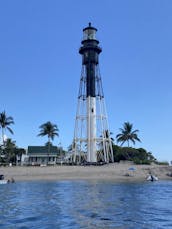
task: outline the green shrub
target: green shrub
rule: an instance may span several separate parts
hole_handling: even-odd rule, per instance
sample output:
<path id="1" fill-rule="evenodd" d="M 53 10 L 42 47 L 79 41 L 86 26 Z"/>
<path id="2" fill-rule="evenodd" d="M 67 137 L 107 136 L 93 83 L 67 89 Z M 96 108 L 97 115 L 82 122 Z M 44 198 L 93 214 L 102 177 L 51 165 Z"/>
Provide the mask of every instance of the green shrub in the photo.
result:
<path id="1" fill-rule="evenodd" d="M 134 161 L 133 162 L 136 164 L 141 164 L 150 165 L 151 163 L 151 161 L 147 160 L 141 160 L 137 158 L 136 158 L 132 160 Z"/>
<path id="2" fill-rule="evenodd" d="M 145 149 L 141 148 L 135 149 L 137 148 L 127 147 L 122 147 L 115 145 L 113 145 L 113 149 L 114 159 L 115 162 L 119 162 L 121 160 L 127 160 L 132 161 L 136 164 L 151 164 L 152 162 L 156 162 L 156 160 L 152 154 L 152 153 L 146 151 Z"/>
<path id="3" fill-rule="evenodd" d="M 157 160 L 156 164 L 161 165 L 169 165 L 169 163 L 165 161 L 160 161 L 162 162 L 158 161 Z"/>

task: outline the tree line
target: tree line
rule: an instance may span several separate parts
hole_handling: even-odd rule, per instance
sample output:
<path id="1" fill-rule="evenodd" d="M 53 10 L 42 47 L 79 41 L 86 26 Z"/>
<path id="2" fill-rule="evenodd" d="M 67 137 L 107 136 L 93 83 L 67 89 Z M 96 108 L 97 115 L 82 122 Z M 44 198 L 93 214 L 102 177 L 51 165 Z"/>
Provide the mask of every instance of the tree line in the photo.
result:
<path id="1" fill-rule="evenodd" d="M 146 151 L 146 150 L 142 148 L 136 149 L 129 146 L 131 142 L 134 146 L 137 141 L 141 142 L 140 138 L 138 136 L 139 129 L 133 130 L 133 126 L 134 125 L 129 122 L 124 122 L 123 127 L 119 129 L 119 133 L 116 136 L 116 140 L 117 144 L 114 143 L 114 139 L 112 138 L 111 137 L 112 142 L 114 157 L 114 159 L 117 163 L 121 160 L 131 160 L 138 164 L 148 164 L 152 162 L 156 162 L 156 160 L 152 154 L 152 153 Z M 2 144 L 0 147 L 0 162 L 9 163 L 15 163 L 16 161 L 16 156 L 20 157 L 25 151 L 23 148 L 18 148 L 15 141 L 13 141 L 9 138 L 6 139 L 5 136 L 6 131 L 8 131 L 12 134 L 14 134 L 12 128 L 11 130 L 11 125 L 13 125 L 14 121 L 13 117 L 7 115 L 5 111 L 3 111 L 0 115 L 0 126 L 1 132 Z M 50 147 L 55 137 L 59 137 L 59 130 L 57 125 L 49 121 L 39 126 L 40 131 L 38 135 L 36 136 L 42 136 L 40 137 L 46 136 L 48 137 L 48 141 L 45 146 L 48 146 L 48 154 L 50 154 Z M 127 143 L 127 147 L 122 146 L 126 143 Z M 108 133 L 109 136 L 113 133 Z"/>

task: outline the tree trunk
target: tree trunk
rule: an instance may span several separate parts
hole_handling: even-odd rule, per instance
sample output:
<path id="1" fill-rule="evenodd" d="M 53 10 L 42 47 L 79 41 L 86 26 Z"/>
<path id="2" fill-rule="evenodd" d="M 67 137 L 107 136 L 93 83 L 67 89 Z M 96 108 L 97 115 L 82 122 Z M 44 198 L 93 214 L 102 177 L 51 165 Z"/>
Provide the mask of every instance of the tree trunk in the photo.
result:
<path id="1" fill-rule="evenodd" d="M 49 161 L 50 148 L 50 138 L 48 136 L 48 149 L 47 162 L 47 166 Z"/>
<path id="2" fill-rule="evenodd" d="M 4 133 L 4 128 L 2 126 L 2 141 L 4 148 L 5 146 Z"/>

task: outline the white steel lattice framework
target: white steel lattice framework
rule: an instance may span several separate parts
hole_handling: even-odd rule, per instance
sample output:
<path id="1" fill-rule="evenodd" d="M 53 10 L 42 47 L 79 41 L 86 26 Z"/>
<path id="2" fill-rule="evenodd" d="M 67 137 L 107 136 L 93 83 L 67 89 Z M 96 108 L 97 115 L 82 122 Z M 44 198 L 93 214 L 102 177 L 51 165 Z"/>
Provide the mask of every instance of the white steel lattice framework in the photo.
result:
<path id="1" fill-rule="evenodd" d="M 76 117 L 75 124 L 74 137 L 72 145 L 72 160 L 76 163 L 81 163 L 86 162 L 91 163 L 104 162 L 108 163 L 110 162 L 114 162 L 113 156 L 112 143 L 110 135 L 104 97 L 101 78 L 98 62 L 98 55 L 102 50 L 96 45 L 99 43 L 95 38 L 95 33 L 94 37 L 90 38 L 90 33 L 94 33 L 97 31 L 89 22 L 89 27 L 84 29 L 84 41 L 82 41 L 83 46 L 81 47 L 80 52 L 83 56 L 83 61 L 81 74 L 79 91 Z"/>

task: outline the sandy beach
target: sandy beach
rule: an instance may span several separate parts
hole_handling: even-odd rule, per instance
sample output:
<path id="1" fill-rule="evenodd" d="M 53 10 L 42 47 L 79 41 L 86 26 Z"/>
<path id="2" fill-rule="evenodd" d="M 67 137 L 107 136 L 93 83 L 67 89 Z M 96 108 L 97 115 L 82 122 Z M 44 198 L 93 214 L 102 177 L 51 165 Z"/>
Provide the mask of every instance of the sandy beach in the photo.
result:
<path id="1" fill-rule="evenodd" d="M 101 166 L 63 166 L 63 165 L 39 167 L 35 166 L 20 166 L 4 167 L 0 167 L 0 174 L 4 174 L 5 178 L 8 179 L 14 178 L 16 182 L 19 181 L 26 181 L 47 180 L 47 181 L 54 180 L 113 180 L 118 182 L 137 181 L 145 181 L 150 171 L 154 175 L 155 175 L 161 180 L 172 180 L 172 178 L 166 175 L 172 171 L 172 166 L 152 165 L 134 165 L 128 162 L 129 163 L 119 163 L 109 164 Z M 134 171 L 128 168 L 134 168 Z"/>

